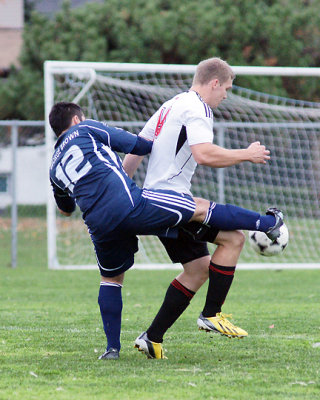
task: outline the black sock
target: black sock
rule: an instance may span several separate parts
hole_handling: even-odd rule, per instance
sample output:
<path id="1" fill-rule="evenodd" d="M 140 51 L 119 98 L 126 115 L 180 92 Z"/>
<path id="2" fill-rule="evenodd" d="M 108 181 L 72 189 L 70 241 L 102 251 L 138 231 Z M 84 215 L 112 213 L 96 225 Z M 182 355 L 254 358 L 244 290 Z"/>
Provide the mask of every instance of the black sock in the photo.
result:
<path id="1" fill-rule="evenodd" d="M 230 267 L 220 266 L 210 262 L 209 271 L 209 282 L 206 300 L 206 302 L 202 313 L 204 317 L 212 317 L 219 313 L 227 295 L 233 280 L 234 274 L 236 267 Z"/>
<path id="2" fill-rule="evenodd" d="M 147 331 L 148 338 L 153 342 L 162 343 L 164 334 L 172 325 L 178 318 L 183 312 L 186 309 L 195 293 L 184 286 L 178 281 L 175 278 L 171 283 L 166 293 L 164 300 L 160 309 L 158 313 L 150 326 Z"/>

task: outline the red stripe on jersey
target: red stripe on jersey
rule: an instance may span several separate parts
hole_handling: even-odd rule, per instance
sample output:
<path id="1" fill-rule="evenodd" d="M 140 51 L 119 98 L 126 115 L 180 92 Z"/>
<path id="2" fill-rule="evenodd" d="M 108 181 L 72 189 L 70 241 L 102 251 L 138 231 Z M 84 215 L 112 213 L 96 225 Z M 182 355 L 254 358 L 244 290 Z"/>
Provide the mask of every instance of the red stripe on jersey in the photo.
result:
<path id="1" fill-rule="evenodd" d="M 171 282 L 171 285 L 175 287 L 178 290 L 185 294 L 188 298 L 192 299 L 193 298 L 193 294 L 188 291 L 181 283 L 180 285 L 180 282 L 175 279 Z"/>
<path id="2" fill-rule="evenodd" d="M 171 109 L 171 106 L 167 111 L 164 116 L 163 115 L 164 111 L 165 113 L 165 108 L 162 109 L 159 116 L 157 124 L 155 130 L 155 137 L 157 137 L 159 135 L 166 120 L 167 116 Z M 163 116 L 163 118 L 161 117 Z"/>

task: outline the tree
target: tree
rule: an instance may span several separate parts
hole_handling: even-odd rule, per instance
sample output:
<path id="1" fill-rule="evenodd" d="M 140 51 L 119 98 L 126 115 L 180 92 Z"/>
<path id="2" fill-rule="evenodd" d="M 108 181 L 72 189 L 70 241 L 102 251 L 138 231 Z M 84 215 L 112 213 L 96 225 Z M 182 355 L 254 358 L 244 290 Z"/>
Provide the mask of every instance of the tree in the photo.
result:
<path id="1" fill-rule="evenodd" d="M 69 60 L 196 64 L 202 59 L 215 56 L 225 59 L 232 65 L 255 65 L 320 67 L 320 16 L 316 0 L 231 0 L 148 0 L 107 0 L 103 3 L 89 3 L 80 8 L 72 9 L 68 0 L 64 2 L 62 10 L 50 19 L 36 12 L 31 13 L 25 27 L 23 48 L 20 59 L 22 66 L 20 70 L 12 69 L 10 76 L 0 87 L 0 118 L 43 119 L 43 64 L 45 60 Z M 237 77 L 236 84 L 258 90 L 289 97 L 319 100 L 320 83 L 300 78 L 295 79 L 252 77 Z"/>

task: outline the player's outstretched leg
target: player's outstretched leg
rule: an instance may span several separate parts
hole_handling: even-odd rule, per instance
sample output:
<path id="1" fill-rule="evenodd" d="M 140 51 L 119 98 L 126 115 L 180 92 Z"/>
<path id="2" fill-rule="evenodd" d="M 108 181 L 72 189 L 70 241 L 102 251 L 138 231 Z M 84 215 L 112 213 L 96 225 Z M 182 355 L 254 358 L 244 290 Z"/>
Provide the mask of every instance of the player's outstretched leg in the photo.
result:
<path id="1" fill-rule="evenodd" d="M 146 332 L 143 332 L 135 341 L 135 345 L 134 347 L 136 348 L 140 351 L 145 353 L 149 359 L 163 359 L 167 358 L 164 355 L 163 349 L 161 343 L 159 343 L 153 342 L 149 340 Z"/>
<path id="2" fill-rule="evenodd" d="M 263 232 L 273 241 L 280 235 L 280 227 L 283 223 L 283 214 L 278 208 L 268 208 L 266 215 L 262 215 L 256 212 L 230 204 L 222 205 L 223 204 L 210 203 L 210 204 L 205 217 L 202 223 L 221 230 L 228 231 L 232 231 L 241 229 L 246 230 L 260 231 Z"/>

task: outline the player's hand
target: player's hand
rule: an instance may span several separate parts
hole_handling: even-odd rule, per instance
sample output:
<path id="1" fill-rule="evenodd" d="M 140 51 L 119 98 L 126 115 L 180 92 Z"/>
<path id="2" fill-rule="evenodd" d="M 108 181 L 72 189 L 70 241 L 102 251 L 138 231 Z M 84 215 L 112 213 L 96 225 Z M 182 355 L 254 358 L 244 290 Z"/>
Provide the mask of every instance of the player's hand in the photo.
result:
<path id="1" fill-rule="evenodd" d="M 267 162 L 270 158 L 270 151 L 266 149 L 265 145 L 261 145 L 259 141 L 258 141 L 249 145 L 247 149 L 248 153 L 248 161 L 252 162 L 253 163 L 259 163 L 266 164 Z"/>
<path id="2" fill-rule="evenodd" d="M 62 214 L 63 216 L 70 217 L 72 214 L 72 212 L 66 212 L 58 208 L 58 209 L 61 215 Z"/>

